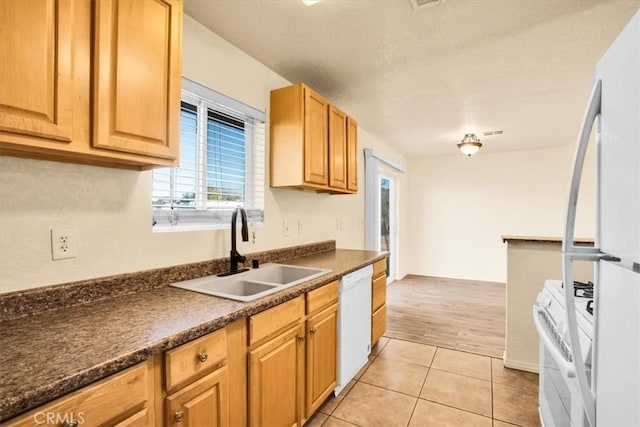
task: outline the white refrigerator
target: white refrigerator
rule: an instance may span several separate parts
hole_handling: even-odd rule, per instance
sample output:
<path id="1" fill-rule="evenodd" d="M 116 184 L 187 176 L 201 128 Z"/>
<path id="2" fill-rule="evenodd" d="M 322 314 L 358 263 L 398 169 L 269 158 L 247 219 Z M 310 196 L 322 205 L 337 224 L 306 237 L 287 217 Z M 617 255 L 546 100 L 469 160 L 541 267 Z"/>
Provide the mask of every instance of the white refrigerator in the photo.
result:
<path id="1" fill-rule="evenodd" d="M 563 247 L 563 274 L 568 330 L 581 399 L 590 426 L 640 426 L 640 10 L 632 19 L 596 66 L 594 84 L 580 134 L 574 165 Z M 597 156 L 597 208 L 595 248 L 578 247 L 573 245 L 576 206 L 582 169 L 591 132 L 596 132 Z M 591 375 L 583 362 L 587 357 L 581 353 L 573 294 L 572 264 L 574 260 L 589 260 L 595 262 L 594 311 L 594 335 Z"/>

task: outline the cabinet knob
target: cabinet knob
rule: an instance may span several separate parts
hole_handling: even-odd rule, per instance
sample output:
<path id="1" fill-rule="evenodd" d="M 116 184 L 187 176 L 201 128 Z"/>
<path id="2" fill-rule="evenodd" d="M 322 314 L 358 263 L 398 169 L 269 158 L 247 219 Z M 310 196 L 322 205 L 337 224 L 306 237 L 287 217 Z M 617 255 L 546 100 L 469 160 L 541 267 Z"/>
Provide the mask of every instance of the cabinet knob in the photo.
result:
<path id="1" fill-rule="evenodd" d="M 310 331 L 311 334 L 315 334 L 316 330 L 316 328 L 312 327 L 311 327 L 309 331 Z"/>
<path id="2" fill-rule="evenodd" d="M 198 354 L 198 360 L 203 363 L 207 361 L 208 357 L 207 353 L 205 352 L 201 352 L 203 353 Z"/>
<path id="3" fill-rule="evenodd" d="M 77 427 L 79 426 L 79 422 L 76 420 L 72 419 L 63 423 L 62 427 Z"/>
<path id="4" fill-rule="evenodd" d="M 305 337 L 302 335 L 298 335 L 298 337 L 297 337 L 299 341 L 304 341 Z"/>
<path id="5" fill-rule="evenodd" d="M 183 411 L 179 411 L 175 413 L 174 416 L 175 421 L 178 422 L 178 423 L 183 421 L 185 416 Z"/>

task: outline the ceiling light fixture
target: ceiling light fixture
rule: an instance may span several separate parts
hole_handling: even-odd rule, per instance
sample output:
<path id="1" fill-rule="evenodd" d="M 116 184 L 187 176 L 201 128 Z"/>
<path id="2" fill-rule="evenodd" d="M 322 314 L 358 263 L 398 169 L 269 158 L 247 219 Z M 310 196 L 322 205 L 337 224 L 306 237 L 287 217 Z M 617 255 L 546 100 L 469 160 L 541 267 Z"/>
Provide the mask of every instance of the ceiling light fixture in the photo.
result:
<path id="1" fill-rule="evenodd" d="M 310 6 L 320 2 L 322 0 L 302 0 L 302 1 L 305 5 Z"/>
<path id="2" fill-rule="evenodd" d="M 461 152 L 469 157 L 477 153 L 482 146 L 479 140 L 475 134 L 466 134 L 461 142 L 457 144 L 457 146 Z"/>

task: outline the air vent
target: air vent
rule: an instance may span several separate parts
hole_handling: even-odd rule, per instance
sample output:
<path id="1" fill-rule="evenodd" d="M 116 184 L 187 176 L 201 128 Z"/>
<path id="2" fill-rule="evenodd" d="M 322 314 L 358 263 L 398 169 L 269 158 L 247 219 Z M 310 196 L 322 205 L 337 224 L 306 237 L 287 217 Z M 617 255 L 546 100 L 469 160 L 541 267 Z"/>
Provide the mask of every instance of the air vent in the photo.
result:
<path id="1" fill-rule="evenodd" d="M 493 136 L 502 135 L 504 132 L 504 130 L 496 130 L 492 131 L 485 131 L 483 135 L 486 136 Z"/>
<path id="2" fill-rule="evenodd" d="M 409 0 L 414 10 L 428 6 L 428 5 L 440 2 L 440 0 Z"/>

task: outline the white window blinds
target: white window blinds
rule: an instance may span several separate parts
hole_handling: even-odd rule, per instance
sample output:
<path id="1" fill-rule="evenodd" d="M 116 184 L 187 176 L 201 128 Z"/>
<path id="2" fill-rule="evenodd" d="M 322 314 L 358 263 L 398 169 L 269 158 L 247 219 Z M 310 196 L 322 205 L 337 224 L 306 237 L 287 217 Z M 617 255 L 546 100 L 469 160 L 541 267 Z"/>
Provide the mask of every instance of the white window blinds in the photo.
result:
<path id="1" fill-rule="evenodd" d="M 190 229 L 229 226 L 231 213 L 236 207 L 241 206 L 247 211 L 249 221 L 255 225 L 263 222 L 264 195 L 264 165 L 265 161 L 264 132 L 265 113 L 183 78 L 183 88 L 180 117 L 180 167 L 154 170 L 152 195 L 153 221 L 154 230 Z"/>

